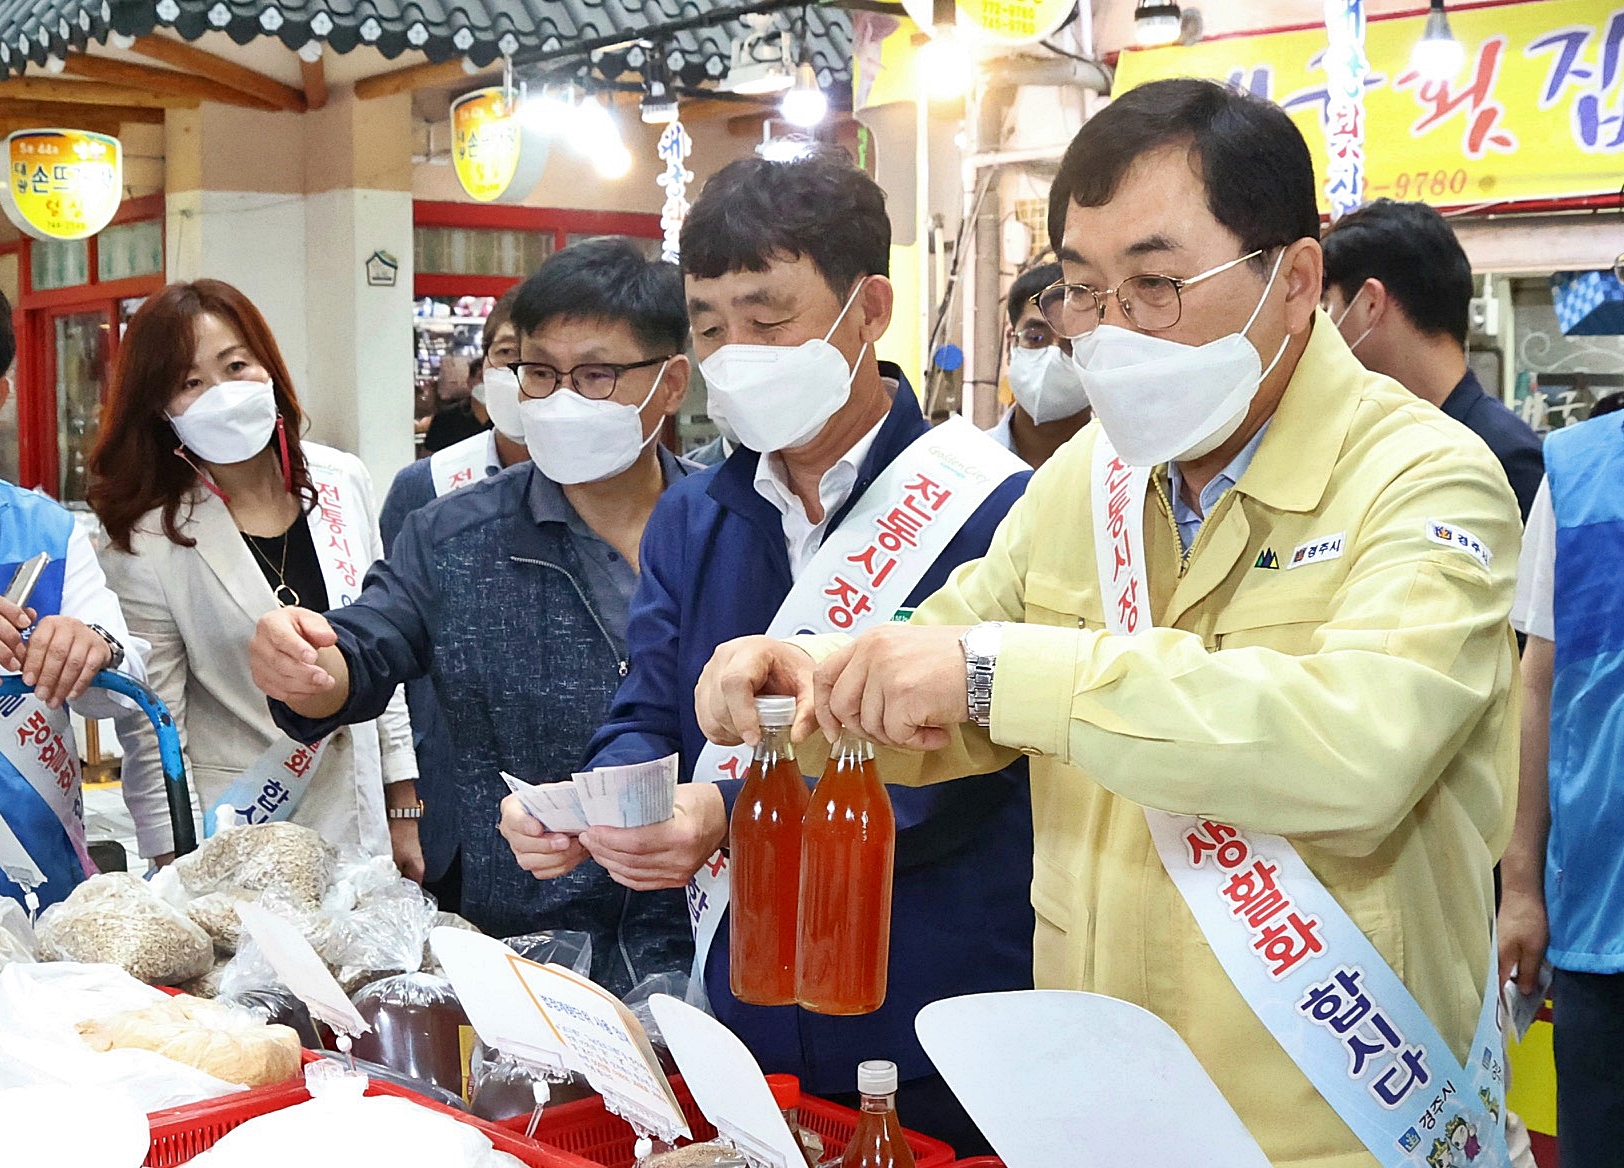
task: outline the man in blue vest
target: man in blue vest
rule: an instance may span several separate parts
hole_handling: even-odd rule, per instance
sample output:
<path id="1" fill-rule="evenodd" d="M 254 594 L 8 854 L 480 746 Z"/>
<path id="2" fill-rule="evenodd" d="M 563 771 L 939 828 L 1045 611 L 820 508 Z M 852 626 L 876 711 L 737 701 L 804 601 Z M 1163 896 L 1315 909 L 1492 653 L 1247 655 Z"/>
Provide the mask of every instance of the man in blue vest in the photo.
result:
<path id="1" fill-rule="evenodd" d="M 726 461 L 671 488 L 649 522 L 629 629 L 632 667 L 588 753 L 594 766 L 633 763 L 678 753 L 685 781 L 679 792 L 675 819 L 648 829 L 591 829 L 577 839 L 549 835 L 511 799 L 504 803 L 503 829 L 522 865 L 540 877 L 557 878 L 589 855 L 630 888 L 678 888 L 690 882 L 724 841 L 742 775 L 739 756 L 708 751 L 691 700 L 700 671 L 723 641 L 764 633 L 782 618 L 841 628 L 883 619 L 939 586 L 956 567 L 981 555 L 1030 475 L 1017 460 L 965 422 L 930 430 L 903 372 L 875 355 L 893 311 L 888 266 L 890 226 L 880 188 L 843 158 L 816 157 L 794 163 L 740 160 L 713 176 L 690 212 L 681 240 L 689 313 L 714 416 L 720 407 L 740 445 Z M 731 996 L 726 924 L 715 887 L 690 896 L 700 948 L 704 986 L 715 1014 L 741 1037 L 766 1071 L 794 1073 L 819 1096 L 852 1095 L 858 1061 L 889 1058 L 900 1067 L 899 1111 L 906 1125 L 947 1140 L 964 1154 L 986 1146 L 930 1064 L 912 1030 L 921 1006 L 957 994 L 1031 987 L 1033 918 L 1030 902 L 1032 821 L 1023 765 L 931 791 L 892 790 L 898 829 L 888 1000 L 867 1017 L 822 1017 L 797 1008 L 749 1006 Z M 915 465 L 934 440 L 957 441 L 966 466 L 985 469 L 986 493 L 930 555 L 918 525 L 889 506 L 899 485 L 891 471 Z M 892 571 L 913 583 L 886 605 L 881 600 Z M 938 469 L 920 478 L 948 481 Z"/>
<path id="2" fill-rule="evenodd" d="M 126 711 L 127 699 L 88 688 L 98 672 L 111 668 L 143 681 L 146 642 L 130 636 L 116 598 L 108 587 L 88 538 L 65 509 L 47 497 L 0 480 L 0 588 L 27 562 L 42 552 L 50 557 L 23 607 L 0 598 L 0 670 L 19 674 L 35 695 L 0 698 L 0 894 L 37 909 L 62 900 L 93 869 L 85 849 L 78 755 L 66 705 L 95 720 Z M 9 302 L 0 298 L 0 408 L 10 396 L 16 347 Z"/>
<path id="3" fill-rule="evenodd" d="M 1624 593 L 1617 582 L 1624 567 L 1624 504 L 1618 487 L 1624 474 L 1624 418 L 1612 414 L 1555 431 L 1545 440 L 1545 472 L 1526 529 L 1511 622 L 1528 637 L 1523 659 L 1524 710 L 1519 799 L 1514 836 L 1502 859 L 1503 897 L 1498 921 L 1502 971 L 1526 993 L 1536 990 L 1543 959 L 1553 964 L 1554 1043 L 1557 1078 L 1557 1137 L 1562 1168 L 1611 1168 L 1624 1158 L 1624 941 Z"/>

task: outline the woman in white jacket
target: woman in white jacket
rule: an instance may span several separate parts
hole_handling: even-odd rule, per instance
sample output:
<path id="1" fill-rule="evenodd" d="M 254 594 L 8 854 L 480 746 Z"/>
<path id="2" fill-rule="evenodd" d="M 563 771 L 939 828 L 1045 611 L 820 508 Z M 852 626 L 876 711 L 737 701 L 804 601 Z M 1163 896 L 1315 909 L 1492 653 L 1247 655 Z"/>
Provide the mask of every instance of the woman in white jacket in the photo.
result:
<path id="1" fill-rule="evenodd" d="M 323 610 L 352 602 L 367 569 L 382 554 L 371 482 L 358 458 L 299 438 L 303 417 L 281 354 L 262 315 L 240 291 L 220 281 L 201 280 L 167 286 L 135 313 L 123 342 L 92 465 L 91 501 L 110 538 L 101 563 L 135 634 L 150 642 L 147 678 L 175 715 L 207 833 L 235 823 L 285 819 L 313 828 L 340 849 L 393 856 L 407 876 L 420 877 L 415 761 L 406 707 L 399 693 L 379 720 L 349 727 L 310 747 L 291 741 L 277 729 L 250 674 L 248 647 L 258 618 L 281 603 Z M 120 720 L 124 797 L 134 819 L 142 855 L 166 863 L 173 847 L 155 734 L 142 718 Z"/>

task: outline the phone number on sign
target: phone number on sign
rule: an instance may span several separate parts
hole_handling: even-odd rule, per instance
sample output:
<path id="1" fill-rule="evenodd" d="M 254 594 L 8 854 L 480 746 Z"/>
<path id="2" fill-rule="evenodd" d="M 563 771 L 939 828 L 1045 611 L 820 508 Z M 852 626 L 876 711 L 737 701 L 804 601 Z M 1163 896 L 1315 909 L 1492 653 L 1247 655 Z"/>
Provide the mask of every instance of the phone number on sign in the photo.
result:
<path id="1" fill-rule="evenodd" d="M 1468 185 L 1468 175 L 1464 169 L 1453 170 L 1419 171 L 1399 174 L 1390 188 L 1372 188 L 1372 194 L 1389 195 L 1399 200 L 1434 198 L 1464 194 Z"/>

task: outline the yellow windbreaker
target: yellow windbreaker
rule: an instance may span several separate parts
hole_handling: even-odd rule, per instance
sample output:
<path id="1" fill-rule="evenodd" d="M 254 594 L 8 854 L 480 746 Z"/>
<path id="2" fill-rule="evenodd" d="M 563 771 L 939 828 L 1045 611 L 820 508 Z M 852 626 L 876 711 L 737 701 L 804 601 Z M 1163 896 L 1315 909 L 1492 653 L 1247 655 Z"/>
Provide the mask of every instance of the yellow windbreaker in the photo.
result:
<path id="1" fill-rule="evenodd" d="M 1277 1166 L 1367 1168 L 1375 1162 L 1253 1015 L 1217 962 L 1153 848 L 1141 804 L 1285 836 L 1408 986 L 1461 1058 L 1475 1028 L 1489 955 L 1493 865 L 1511 834 L 1517 765 L 1516 645 L 1508 623 L 1521 530 L 1516 502 L 1500 466 L 1477 436 L 1387 379 L 1364 370 L 1323 313 L 1252 465 L 1214 507 L 1184 563 L 1162 469 L 1154 478 L 1143 523 L 1155 629 L 1132 638 L 1104 633 L 1089 497 L 1095 425 L 1078 435 L 1038 472 L 981 561 L 964 566 L 912 619 L 951 626 L 1005 620 L 989 734 L 967 725 L 946 750 L 927 755 L 886 752 L 879 763 L 885 781 L 916 785 L 995 770 L 1020 752 L 1030 756 L 1035 832 L 1036 986 L 1083 989 L 1134 1002 L 1155 1012 L 1183 1036 Z M 1489 562 L 1433 538 L 1435 521 L 1468 532 L 1493 553 Z M 1343 555 L 1288 567 L 1298 547 L 1344 535 Z M 1168 1116 L 1168 1123 L 1200 1123 L 1200 1116 Z"/>

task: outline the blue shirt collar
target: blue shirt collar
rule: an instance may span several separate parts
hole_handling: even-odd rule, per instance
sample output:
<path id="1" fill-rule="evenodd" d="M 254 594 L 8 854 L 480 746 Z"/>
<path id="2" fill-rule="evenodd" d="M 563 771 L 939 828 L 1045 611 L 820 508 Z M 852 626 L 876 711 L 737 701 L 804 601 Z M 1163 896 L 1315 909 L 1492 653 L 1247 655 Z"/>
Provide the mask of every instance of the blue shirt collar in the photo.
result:
<path id="1" fill-rule="evenodd" d="M 1186 503 L 1182 493 L 1182 474 L 1176 461 L 1168 463 L 1169 489 L 1174 516 L 1186 552 L 1192 547 L 1206 516 L 1210 515 L 1221 496 L 1238 483 L 1253 460 L 1269 427 L 1267 422 L 1236 455 L 1227 466 L 1204 487 L 1199 496 L 1200 510 L 1199 514 Z"/>

